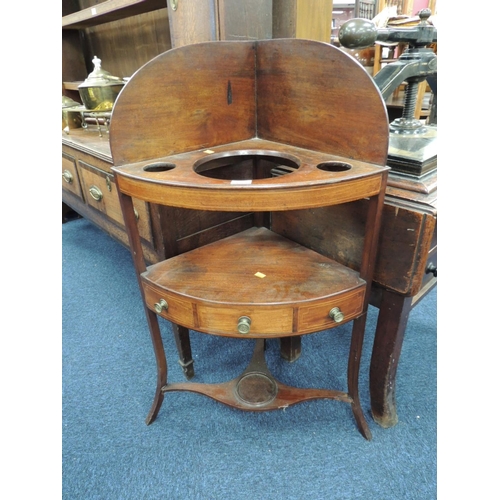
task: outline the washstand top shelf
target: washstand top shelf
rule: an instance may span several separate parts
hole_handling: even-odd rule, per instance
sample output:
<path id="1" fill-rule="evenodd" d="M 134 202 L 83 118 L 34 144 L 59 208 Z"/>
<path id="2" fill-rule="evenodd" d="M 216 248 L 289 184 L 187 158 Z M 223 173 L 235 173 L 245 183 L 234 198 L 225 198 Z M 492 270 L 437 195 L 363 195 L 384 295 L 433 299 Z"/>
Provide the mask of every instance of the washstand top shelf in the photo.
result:
<path id="1" fill-rule="evenodd" d="M 302 209 L 333 205 L 371 196 L 380 192 L 382 181 L 381 175 L 384 169 L 379 166 L 324 153 L 259 139 L 255 139 L 139 162 L 118 168 L 121 191 L 133 197 L 145 199 L 154 203 L 193 209 L 233 211 L 249 210 L 253 211 Z"/>
<path id="2" fill-rule="evenodd" d="M 385 105 L 371 78 L 356 61 L 331 45 L 305 40 L 289 39 L 251 42 L 210 42 L 181 47 L 164 53 L 140 69 L 125 86 L 114 105 L 110 128 L 110 145 L 122 206 L 133 242 L 137 241 L 136 222 L 131 210 L 131 198 L 156 204 L 203 211 L 268 212 L 321 208 L 368 198 L 362 261 L 358 272 L 278 234 L 257 217 L 255 226 L 147 267 L 135 254 L 147 305 L 178 325 L 217 335 L 239 335 L 234 326 L 241 315 L 251 317 L 258 335 L 278 336 L 310 333 L 357 317 L 367 304 L 365 291 L 371 278 L 373 255 L 387 178 L 388 123 Z M 341 319 L 333 320 L 329 313 L 337 307 L 344 311 Z"/>
<path id="3" fill-rule="evenodd" d="M 388 121 L 385 104 L 379 91 L 362 66 L 355 60 L 330 44 L 300 39 L 208 42 L 175 48 L 160 55 L 141 68 L 124 87 L 114 105 L 110 127 L 110 148 L 121 192 L 155 203 L 202 210 L 255 211 L 303 209 L 338 204 L 376 195 L 383 187 L 387 173 Z"/>

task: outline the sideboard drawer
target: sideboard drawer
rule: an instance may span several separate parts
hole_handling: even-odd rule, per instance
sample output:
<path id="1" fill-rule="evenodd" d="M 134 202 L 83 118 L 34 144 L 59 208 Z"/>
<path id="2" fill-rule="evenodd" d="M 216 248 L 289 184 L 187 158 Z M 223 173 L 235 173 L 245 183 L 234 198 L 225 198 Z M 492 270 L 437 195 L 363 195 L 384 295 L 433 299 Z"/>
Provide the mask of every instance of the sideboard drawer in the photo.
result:
<path id="1" fill-rule="evenodd" d="M 76 165 L 75 159 L 69 156 L 62 155 L 62 188 L 72 193 L 82 199 L 82 192 L 79 178 Z"/>
<path id="2" fill-rule="evenodd" d="M 437 222 L 436 224 L 431 241 L 426 263 L 425 266 L 425 271 L 422 280 L 422 288 L 432 279 L 437 278 Z"/>
<path id="3" fill-rule="evenodd" d="M 115 222 L 123 226 L 124 224 L 123 217 L 119 201 L 117 188 L 112 175 L 83 162 L 79 160 L 79 167 L 82 184 L 83 195 L 87 204 L 103 213 Z M 152 241 L 152 235 L 148 207 L 146 203 L 140 200 L 134 200 L 134 207 L 138 223 L 140 236 L 149 241 Z"/>

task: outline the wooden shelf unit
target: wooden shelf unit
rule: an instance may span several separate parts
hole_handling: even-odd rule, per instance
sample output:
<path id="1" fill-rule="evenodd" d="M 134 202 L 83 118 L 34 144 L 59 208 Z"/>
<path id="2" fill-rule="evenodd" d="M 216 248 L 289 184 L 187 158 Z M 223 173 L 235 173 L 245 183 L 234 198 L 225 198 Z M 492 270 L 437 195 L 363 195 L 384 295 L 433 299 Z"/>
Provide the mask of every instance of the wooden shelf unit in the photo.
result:
<path id="1" fill-rule="evenodd" d="M 92 59 L 96 54 L 102 61 L 102 67 L 114 75 L 122 77 L 130 76 L 145 63 L 162 52 L 171 48 L 170 35 L 168 26 L 167 5 L 166 0 L 109 0 L 96 4 L 91 0 L 63 0 L 62 33 L 62 93 L 79 102 L 78 86 L 92 70 Z"/>

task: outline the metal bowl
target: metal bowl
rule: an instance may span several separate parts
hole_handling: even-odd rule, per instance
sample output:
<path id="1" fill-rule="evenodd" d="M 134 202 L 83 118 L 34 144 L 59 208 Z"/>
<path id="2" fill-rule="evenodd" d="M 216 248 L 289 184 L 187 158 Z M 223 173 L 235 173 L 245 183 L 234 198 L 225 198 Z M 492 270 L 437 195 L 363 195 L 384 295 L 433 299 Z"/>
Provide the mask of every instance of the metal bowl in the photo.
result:
<path id="1" fill-rule="evenodd" d="M 93 111 L 107 111 L 111 110 L 116 99 L 126 82 L 118 77 L 110 75 L 107 71 L 101 69 L 101 60 L 94 55 L 93 61 L 94 69 L 83 83 L 79 85 L 78 90 L 83 103 L 86 109 Z"/>
<path id="2" fill-rule="evenodd" d="M 123 83 L 118 85 L 113 85 L 89 87 L 79 88 L 80 97 L 86 109 L 94 111 L 107 111 L 111 110 L 115 101 L 124 85 Z"/>

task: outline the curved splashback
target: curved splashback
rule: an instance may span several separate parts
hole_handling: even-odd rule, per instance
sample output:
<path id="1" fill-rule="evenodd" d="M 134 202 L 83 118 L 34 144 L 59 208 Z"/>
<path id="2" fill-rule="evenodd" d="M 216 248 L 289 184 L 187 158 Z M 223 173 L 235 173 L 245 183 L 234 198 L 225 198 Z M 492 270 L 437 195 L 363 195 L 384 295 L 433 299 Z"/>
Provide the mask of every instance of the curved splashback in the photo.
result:
<path id="1" fill-rule="evenodd" d="M 227 144 L 256 137 L 382 165 L 386 163 L 389 133 L 386 108 L 379 91 L 361 65 L 345 53 L 326 43 L 297 39 L 213 42 L 189 45 L 170 50 L 153 59 L 136 72 L 120 94 L 114 106 L 110 128 L 110 143 L 114 164 L 119 165 Z"/>

